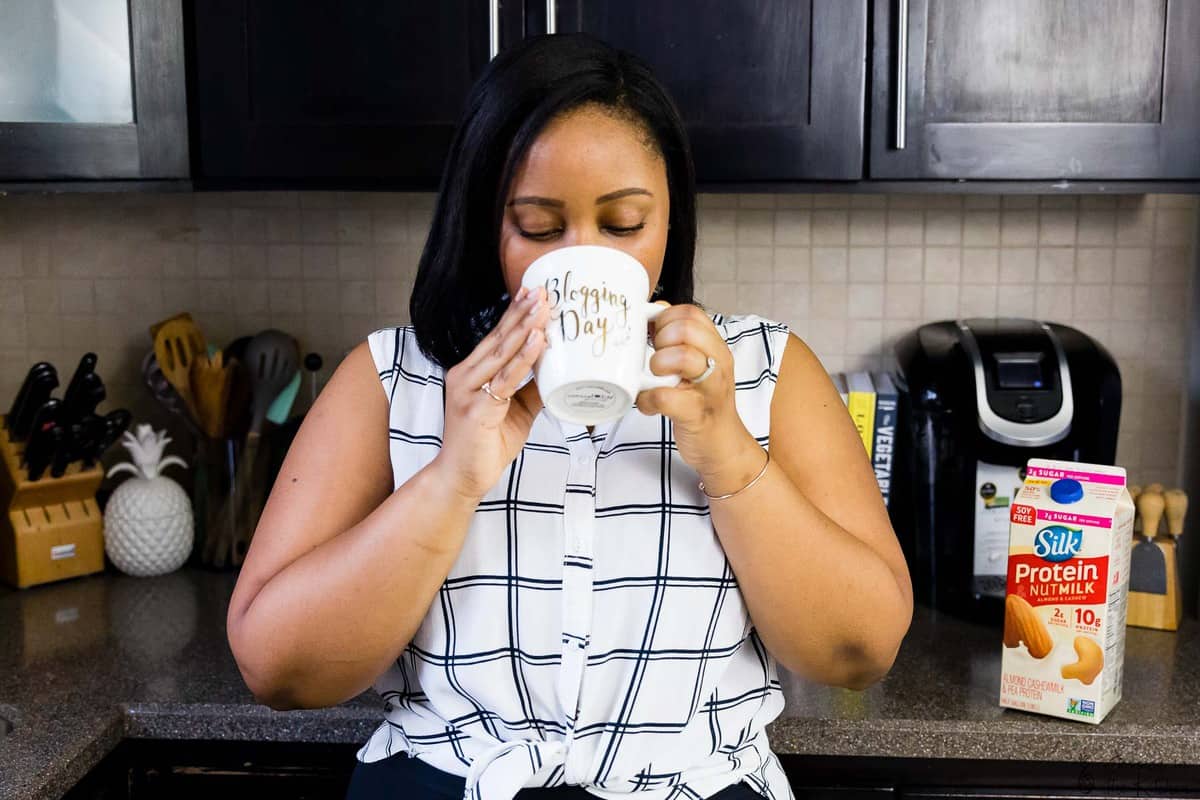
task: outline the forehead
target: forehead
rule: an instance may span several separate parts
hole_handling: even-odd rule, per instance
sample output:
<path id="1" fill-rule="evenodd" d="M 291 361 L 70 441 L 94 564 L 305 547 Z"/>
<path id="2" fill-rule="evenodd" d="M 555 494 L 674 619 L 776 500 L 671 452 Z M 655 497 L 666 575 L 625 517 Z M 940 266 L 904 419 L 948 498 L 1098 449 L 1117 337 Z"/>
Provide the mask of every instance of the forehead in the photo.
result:
<path id="1" fill-rule="evenodd" d="M 554 118 L 536 137 L 515 174 L 510 195 L 537 190 L 554 191 L 562 195 L 574 190 L 597 195 L 612 187 L 641 186 L 652 191 L 666 189 L 665 164 L 652 138 L 642 125 L 610 112 L 585 107 Z"/>

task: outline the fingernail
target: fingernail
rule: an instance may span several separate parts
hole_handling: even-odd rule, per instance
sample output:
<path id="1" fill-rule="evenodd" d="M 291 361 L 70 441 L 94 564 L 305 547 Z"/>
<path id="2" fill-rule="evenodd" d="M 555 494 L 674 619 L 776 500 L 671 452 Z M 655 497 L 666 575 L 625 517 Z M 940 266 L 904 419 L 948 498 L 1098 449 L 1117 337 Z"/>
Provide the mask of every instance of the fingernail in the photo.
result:
<path id="1" fill-rule="evenodd" d="M 513 302 L 518 302 L 522 300 L 528 293 L 528 288 L 524 286 L 521 286 L 516 295 Z"/>

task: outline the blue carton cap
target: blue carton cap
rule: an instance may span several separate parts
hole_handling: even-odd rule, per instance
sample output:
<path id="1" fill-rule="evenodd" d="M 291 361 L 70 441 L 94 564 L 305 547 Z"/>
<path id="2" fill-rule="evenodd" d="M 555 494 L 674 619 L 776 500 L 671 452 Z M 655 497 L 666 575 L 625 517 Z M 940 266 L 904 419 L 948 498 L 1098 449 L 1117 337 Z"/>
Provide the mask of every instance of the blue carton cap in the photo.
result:
<path id="1" fill-rule="evenodd" d="M 1076 480 L 1067 478 L 1063 478 L 1053 482 L 1050 487 L 1050 495 L 1053 500 L 1060 504 L 1068 504 L 1076 502 L 1082 499 L 1084 495 L 1082 484 Z"/>

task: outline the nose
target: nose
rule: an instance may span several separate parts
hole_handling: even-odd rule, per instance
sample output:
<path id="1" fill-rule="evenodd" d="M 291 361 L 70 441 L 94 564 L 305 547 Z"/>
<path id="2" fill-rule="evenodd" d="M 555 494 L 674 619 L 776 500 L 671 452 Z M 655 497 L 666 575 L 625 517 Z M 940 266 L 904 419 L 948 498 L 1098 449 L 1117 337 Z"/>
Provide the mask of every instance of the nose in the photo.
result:
<path id="1" fill-rule="evenodd" d="M 603 244 L 600 228 L 594 224 L 574 226 L 565 238 L 568 240 L 565 244 L 576 245 L 599 245 Z"/>

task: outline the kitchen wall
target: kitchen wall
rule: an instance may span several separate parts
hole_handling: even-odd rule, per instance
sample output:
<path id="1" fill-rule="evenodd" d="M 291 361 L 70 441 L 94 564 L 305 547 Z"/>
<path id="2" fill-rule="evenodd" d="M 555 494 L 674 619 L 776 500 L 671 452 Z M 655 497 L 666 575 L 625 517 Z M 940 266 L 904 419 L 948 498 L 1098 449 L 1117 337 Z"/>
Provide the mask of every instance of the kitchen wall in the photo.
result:
<path id="1" fill-rule="evenodd" d="M 923 321 L 975 315 L 1031 316 L 1073 325 L 1104 342 L 1120 363 L 1125 392 L 1118 459 L 1138 482 L 1181 483 L 1191 287 L 1196 271 L 1197 198 L 1183 195 L 1050 197 L 978 195 L 703 194 L 697 270 L 700 300 L 715 311 L 758 313 L 788 322 L 832 370 L 888 366 L 891 341 Z M 187 309 L 216 344 L 271 326 L 289 331 L 326 360 L 318 381 L 325 382 L 342 355 L 375 328 L 407 322 L 407 300 L 434 202 L 431 194 L 266 192 L 260 193 L 15 195 L 0 198 L 0 407 L 7 408 L 28 365 L 39 359 L 51 360 L 65 383 L 83 351 L 95 350 L 110 396 L 99 410 L 128 405 L 139 419 L 165 420 L 141 384 L 139 364 L 150 343 L 150 323 Z"/>

